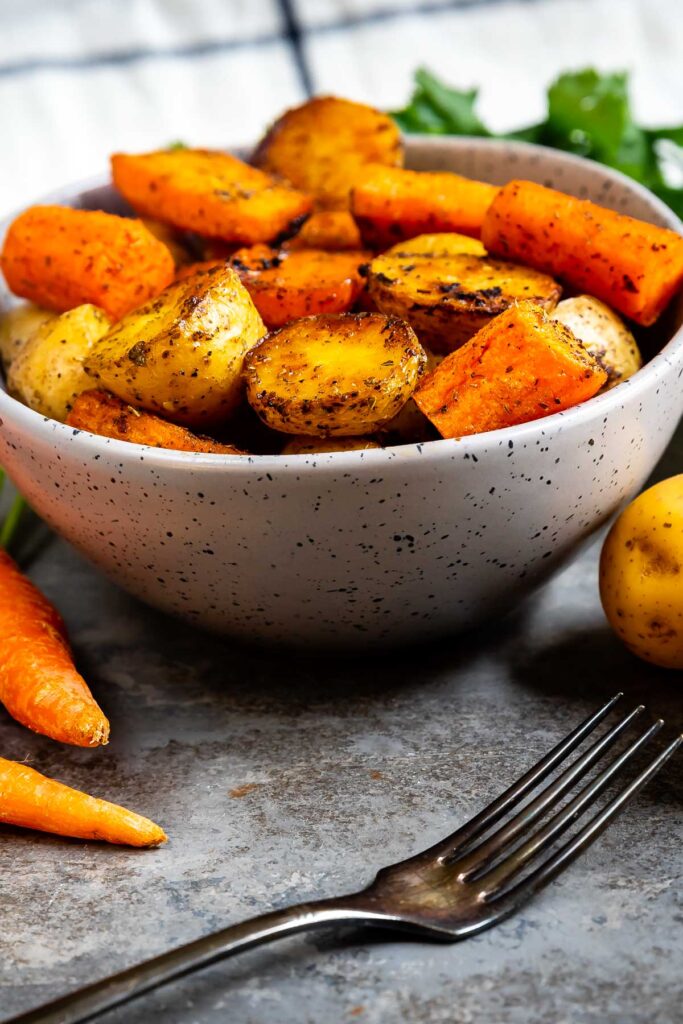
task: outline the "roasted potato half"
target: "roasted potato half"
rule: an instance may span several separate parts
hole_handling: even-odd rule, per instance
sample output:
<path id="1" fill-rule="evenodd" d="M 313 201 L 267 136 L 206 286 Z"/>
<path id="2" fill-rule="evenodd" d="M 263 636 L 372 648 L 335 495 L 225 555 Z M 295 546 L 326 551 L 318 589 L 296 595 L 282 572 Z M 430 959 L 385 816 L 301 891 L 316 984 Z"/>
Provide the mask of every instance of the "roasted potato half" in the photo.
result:
<path id="1" fill-rule="evenodd" d="M 248 293 L 233 270 L 223 265 L 172 284 L 156 299 L 127 315 L 92 348 L 86 366 L 92 388 L 94 380 L 125 401 L 159 414 L 176 423 L 199 428 L 225 420 L 239 403 L 240 377 L 244 355 L 265 332 L 265 327 Z"/>
<path id="2" fill-rule="evenodd" d="M 321 437 L 334 436 L 356 436 L 372 433 L 393 417 L 410 396 L 426 363 L 426 355 L 410 326 L 403 321 L 379 314 L 348 313 L 315 316 L 299 320 L 268 335 L 247 354 L 244 371 L 248 401 L 267 425 L 284 433 Z"/>
<path id="3" fill-rule="evenodd" d="M 298 436 L 292 438 L 282 449 L 281 454 L 285 455 L 327 453 L 362 450 L 380 449 L 381 445 L 372 439 L 364 437 L 320 437 Z"/>
<path id="4" fill-rule="evenodd" d="M 630 377 L 642 366 L 642 358 L 635 339 L 620 317 L 599 299 L 589 295 L 580 295 L 561 301 L 553 312 L 553 318 L 570 329 L 608 374 L 608 379 L 601 391 L 606 391 Z"/>
<path id="5" fill-rule="evenodd" d="M 105 313 L 96 306 L 85 304 L 48 319 L 33 333 L 11 364 L 8 374 L 8 390 L 38 413 L 61 421 L 65 420 L 77 396 L 93 384 L 84 369 L 84 363 L 94 344 L 111 328 L 111 322 Z"/>
<path id="6" fill-rule="evenodd" d="M 287 111 L 273 124 L 254 152 L 252 162 L 264 170 L 289 182 L 297 188 L 314 195 L 320 208 L 338 210 L 348 209 L 350 190 L 361 168 L 370 163 L 394 166 L 403 165 L 403 151 L 400 133 L 394 121 L 387 115 L 371 107 L 343 99 L 329 96 L 313 98 L 302 105 Z"/>
<path id="7" fill-rule="evenodd" d="M 3 366 L 6 371 L 29 340 L 45 323 L 56 319 L 58 314 L 30 303 L 22 303 L 15 306 L 0 316 L 0 357 Z"/>
<path id="8" fill-rule="evenodd" d="M 378 309 L 385 313 L 403 318 L 411 324 L 423 344 L 438 352 L 450 352 L 457 348 L 516 300 L 528 299 L 548 310 L 554 309 L 561 294 L 561 288 L 551 277 L 534 270 L 488 257 L 480 243 L 463 235 L 447 234 L 420 236 L 416 240 L 400 243 L 370 263 L 368 279 L 369 292 Z"/>
<path id="9" fill-rule="evenodd" d="M 285 242 L 283 248 L 290 250 L 309 249 L 322 249 L 330 252 L 362 249 L 360 232 L 354 218 L 348 210 L 321 210 L 311 214 L 302 226 L 298 234 Z"/>
<path id="10" fill-rule="evenodd" d="M 280 327 L 297 318 L 324 313 L 346 312 L 351 308 L 365 286 L 365 281 L 359 269 L 367 264 L 370 254 L 366 252 L 332 252 L 310 249 L 291 252 L 275 250 L 263 245 L 238 250 L 231 259 L 231 266 L 236 270 L 268 328 Z"/>

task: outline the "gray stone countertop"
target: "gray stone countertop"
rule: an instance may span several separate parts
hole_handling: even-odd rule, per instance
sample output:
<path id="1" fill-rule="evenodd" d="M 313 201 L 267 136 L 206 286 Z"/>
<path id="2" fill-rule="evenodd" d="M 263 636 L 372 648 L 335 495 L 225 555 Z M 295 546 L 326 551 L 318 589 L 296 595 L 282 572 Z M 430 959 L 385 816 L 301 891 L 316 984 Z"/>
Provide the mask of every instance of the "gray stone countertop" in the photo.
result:
<path id="1" fill-rule="evenodd" d="M 410 651 L 347 661 L 336 656 L 259 651 L 201 634 L 146 608 L 108 583 L 62 542 L 50 537 L 29 563 L 31 574 L 64 611 L 80 665 L 112 721 L 113 740 L 105 750 L 83 751 L 34 736 L 0 714 L 0 752 L 80 788 L 139 810 L 164 824 L 171 842 L 159 851 L 132 851 L 0 827 L 0 1019 L 231 922 L 298 899 L 340 894 L 367 883 L 381 865 L 417 852 L 465 820 L 608 696 L 623 688 L 626 708 L 643 699 L 652 715 L 667 718 L 666 737 L 683 726 L 682 676 L 642 664 L 622 649 L 605 625 L 597 594 L 597 543 L 516 613 L 471 635 Z M 671 1024 L 682 1019 L 681 866 L 683 757 L 676 759 L 583 857 L 521 913 L 494 930 L 455 945 L 428 945 L 361 931 L 309 933 L 242 955 L 103 1017 L 104 1024 L 235 1024 L 445 1022 L 449 1024 Z M 680 472 L 683 461 L 681 432 L 656 475 Z"/>

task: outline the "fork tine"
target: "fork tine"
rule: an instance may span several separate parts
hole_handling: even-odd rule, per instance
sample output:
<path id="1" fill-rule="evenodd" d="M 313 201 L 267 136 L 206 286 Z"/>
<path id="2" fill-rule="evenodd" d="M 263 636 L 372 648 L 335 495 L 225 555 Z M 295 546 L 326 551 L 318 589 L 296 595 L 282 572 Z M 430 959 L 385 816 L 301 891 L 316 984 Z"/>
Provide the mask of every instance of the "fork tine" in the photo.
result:
<path id="1" fill-rule="evenodd" d="M 520 801 L 593 731 L 623 696 L 623 692 L 619 692 L 569 734 L 530 769 L 485 808 L 452 834 L 425 852 L 432 856 L 444 857 L 453 855 L 499 820 L 512 807 Z"/>
<path id="2" fill-rule="evenodd" d="M 494 857 L 508 848 L 514 839 L 524 832 L 549 808 L 556 806 L 577 780 L 581 779 L 645 708 L 640 705 L 618 722 L 597 740 L 556 779 L 548 785 L 529 803 L 494 833 L 458 860 L 458 879 L 464 882 L 486 868 Z"/>
<path id="3" fill-rule="evenodd" d="M 539 830 L 495 867 L 476 879 L 487 899 L 499 893 L 510 879 L 520 872 L 522 867 L 535 857 L 576 821 L 578 817 L 593 804 L 598 796 L 621 770 L 626 763 L 660 730 L 664 723 L 661 719 L 656 722 L 630 745 L 608 766 L 576 795 L 566 806 L 561 809 Z"/>
<path id="4" fill-rule="evenodd" d="M 596 840 L 628 803 L 660 770 L 676 751 L 683 741 L 683 736 L 679 736 L 658 755 L 630 784 L 625 787 L 573 837 L 534 871 L 515 886 L 498 896 L 498 900 L 509 901 L 503 912 L 505 916 L 527 901 L 531 896 L 546 885 Z"/>

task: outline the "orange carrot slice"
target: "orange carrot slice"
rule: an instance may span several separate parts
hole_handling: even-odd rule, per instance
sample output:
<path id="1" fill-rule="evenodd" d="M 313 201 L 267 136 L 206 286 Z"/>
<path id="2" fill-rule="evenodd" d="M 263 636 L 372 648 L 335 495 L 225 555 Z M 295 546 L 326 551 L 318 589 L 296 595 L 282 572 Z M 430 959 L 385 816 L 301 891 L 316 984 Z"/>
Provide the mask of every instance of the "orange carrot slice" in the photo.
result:
<path id="1" fill-rule="evenodd" d="M 427 172 L 373 165 L 359 172 L 351 193 L 351 211 L 360 229 L 364 243 L 372 248 L 383 249 L 400 241 L 425 233 L 456 232 L 479 238 L 484 215 L 499 189 L 495 186 L 447 172 Z"/>
<path id="2" fill-rule="evenodd" d="M 419 385 L 413 395 L 414 402 L 444 437 L 453 438 L 502 428 L 546 416 L 579 403 L 595 395 L 606 381 L 607 373 L 566 327 L 549 318 L 541 307 L 527 301 L 512 306 L 492 320 L 460 348 L 449 355 Z"/>
<path id="3" fill-rule="evenodd" d="M 150 232 L 141 221 L 97 211 L 78 210 L 59 206 L 33 206 L 12 221 L 5 240 L 0 264 L 10 290 L 42 307 L 63 312 L 84 304 L 93 304 L 104 310 L 112 319 L 116 319 L 159 294 L 174 278 L 174 261 L 169 249 Z"/>
<path id="4" fill-rule="evenodd" d="M 79 746 L 92 747 L 108 743 L 109 723 L 94 699 L 85 681 L 75 669 L 69 647 L 64 622 L 52 604 L 21 572 L 8 554 L 0 549 L 0 701 L 15 719 L 29 728 L 59 741 Z"/>
<path id="5" fill-rule="evenodd" d="M 588 292 L 642 325 L 652 325 L 683 284 L 683 237 L 673 231 L 653 225 L 528 181 L 512 181 L 499 191 L 484 219 L 482 241 L 490 252 L 560 277 L 581 291 Z"/>
<path id="6" fill-rule="evenodd" d="M 88 795 L 41 774 L 27 765 L 0 758 L 0 822 L 8 824 L 75 838 L 100 840 L 115 844 L 139 847 L 153 847 L 165 842 L 167 838 L 163 830 L 149 819 L 118 805 Z"/>

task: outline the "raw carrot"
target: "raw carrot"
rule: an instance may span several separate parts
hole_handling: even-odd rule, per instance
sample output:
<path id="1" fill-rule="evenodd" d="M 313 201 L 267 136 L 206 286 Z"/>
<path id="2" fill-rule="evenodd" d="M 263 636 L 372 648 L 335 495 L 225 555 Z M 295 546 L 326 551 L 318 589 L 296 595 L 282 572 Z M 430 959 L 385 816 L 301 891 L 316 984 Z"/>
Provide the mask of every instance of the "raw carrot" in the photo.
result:
<path id="1" fill-rule="evenodd" d="M 598 392 L 607 379 L 607 373 L 564 325 L 551 320 L 540 306 L 525 300 L 512 306 L 492 320 L 460 348 L 444 358 L 434 371 L 421 381 L 413 395 L 414 402 L 444 437 L 453 438 L 497 429 L 544 417 L 588 399 Z"/>
<path id="2" fill-rule="evenodd" d="M 153 847 L 165 842 L 167 838 L 163 830 L 149 819 L 118 805 L 91 796 L 45 776 L 25 764 L 0 758 L 0 822 L 13 825 L 75 838 L 101 840 L 115 844 L 139 847 Z"/>
<path id="3" fill-rule="evenodd" d="M 221 239 L 248 244 L 268 241 L 294 233 L 313 205 L 312 198 L 286 184 L 277 182 L 267 174 L 224 152 L 186 149 L 174 151 L 166 150 L 137 155 L 115 154 L 111 159 L 114 184 L 135 209 L 143 215 L 166 222 L 178 228 Z"/>
<path id="4" fill-rule="evenodd" d="M 673 231 L 653 225 L 528 181 L 512 181 L 499 191 L 484 219 L 482 240 L 489 251 L 562 278 L 579 290 L 589 292 L 643 326 L 653 324 L 683 283 L 683 237 Z"/>
<path id="5" fill-rule="evenodd" d="M 0 550 L 0 701 L 15 719 L 29 728 L 57 740 L 79 746 L 91 747 L 106 744 L 109 737 L 109 723 L 94 699 L 86 683 L 74 667 L 63 621 L 54 607 L 20 571 L 9 555 Z"/>
<path id="6" fill-rule="evenodd" d="M 217 442 L 212 439 L 192 432 L 186 428 L 166 421 L 156 415 L 133 407 L 108 392 L 94 389 L 81 393 L 76 399 L 67 419 L 67 424 L 78 429 L 120 440 L 161 448 L 181 451 L 239 455 L 245 454 L 234 446 Z"/>
<path id="7" fill-rule="evenodd" d="M 89 211 L 57 206 L 35 206 L 28 209 L 13 221 L 7 233 L 0 259 L 0 264 L 10 290 L 42 307 L 63 312 L 84 304 L 93 304 L 104 310 L 111 318 L 116 319 L 159 294 L 173 279 L 174 261 L 168 248 L 151 234 L 141 221 L 97 211 Z"/>
<path id="8" fill-rule="evenodd" d="M 484 216 L 498 190 L 496 186 L 459 176 L 455 173 L 415 171 L 372 164 L 359 173 L 351 193 L 351 211 L 360 229 L 363 242 L 372 248 L 383 249 L 403 239 L 408 239 L 423 233 L 456 232 L 479 238 Z"/>

